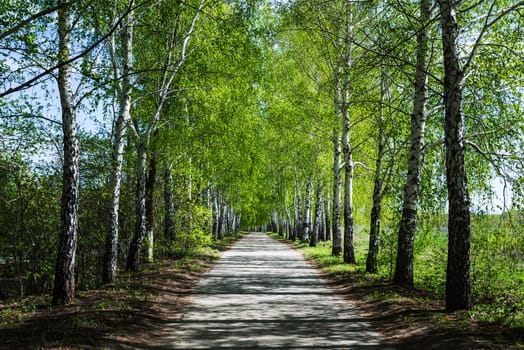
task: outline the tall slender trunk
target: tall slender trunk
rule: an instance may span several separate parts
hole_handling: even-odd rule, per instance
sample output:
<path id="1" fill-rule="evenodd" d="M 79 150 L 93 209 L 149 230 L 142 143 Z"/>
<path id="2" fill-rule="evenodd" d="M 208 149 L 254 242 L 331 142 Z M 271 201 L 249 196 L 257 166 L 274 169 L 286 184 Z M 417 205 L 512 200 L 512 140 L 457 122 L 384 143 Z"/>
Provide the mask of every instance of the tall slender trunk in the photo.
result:
<path id="1" fill-rule="evenodd" d="M 235 230 L 236 219 L 236 215 L 235 211 L 232 206 L 231 208 L 231 212 L 230 229 L 230 233 L 233 234 Z"/>
<path id="2" fill-rule="evenodd" d="M 315 215 L 314 226 L 313 231 L 311 237 L 310 244 L 311 248 L 316 246 L 319 239 L 323 218 L 322 219 L 323 197 L 323 187 L 322 180 L 319 180 L 317 185 L 316 196 Z"/>
<path id="3" fill-rule="evenodd" d="M 339 256 L 342 252 L 342 236 L 340 224 L 341 223 L 342 207 L 341 191 L 342 189 L 342 169 L 341 165 L 342 155 L 342 142 L 339 131 L 340 122 L 343 117 L 342 110 L 343 99 L 342 101 L 343 88 L 342 83 L 343 65 L 339 62 L 334 73 L 334 123 L 332 140 L 333 144 L 333 200 L 333 212 L 331 225 L 332 227 L 332 256 Z"/>
<path id="4" fill-rule="evenodd" d="M 168 242 L 172 243 L 176 240 L 175 221 L 175 208 L 173 192 L 173 179 L 172 175 L 171 166 L 166 163 L 164 166 L 164 196 L 165 210 L 164 233 L 164 237 Z"/>
<path id="5" fill-rule="evenodd" d="M 368 253 L 366 261 L 366 272 L 371 273 L 377 273 L 377 261 L 379 250 L 380 221 L 381 217 L 382 188 L 383 184 L 379 174 L 381 166 L 381 156 L 377 160 L 377 168 L 375 176 L 374 184 L 373 197 L 372 201 L 373 201 L 371 213 L 370 232 Z"/>
<path id="6" fill-rule="evenodd" d="M 377 261 L 379 250 L 380 220 L 381 222 L 381 209 L 383 194 L 382 165 L 384 154 L 385 145 L 384 126 L 383 118 L 384 116 L 384 110 L 383 105 L 385 94 L 385 85 L 386 75 L 382 66 L 381 82 L 380 105 L 380 109 L 377 122 L 378 126 L 377 145 L 377 155 L 374 178 L 374 186 L 372 200 L 372 207 L 370 221 L 370 228 L 369 245 L 366 263 L 366 272 L 371 273 L 377 273 Z"/>
<path id="7" fill-rule="evenodd" d="M 150 160 L 149 169 L 146 181 L 146 202 L 145 206 L 146 214 L 147 247 L 147 260 L 151 262 L 154 260 L 154 217 L 153 213 L 154 207 L 154 190 L 156 179 L 156 154 L 154 151 L 151 155 Z"/>
<path id="8" fill-rule="evenodd" d="M 295 173 L 295 186 L 294 209 L 294 227 L 293 231 L 292 240 L 295 241 L 298 237 L 300 240 L 301 236 L 301 227 L 302 223 L 301 218 L 301 200 L 300 187 L 299 187 L 297 175 Z"/>
<path id="9" fill-rule="evenodd" d="M 238 214 L 237 221 L 236 231 L 239 231 L 240 230 L 241 220 L 242 217 L 241 212 Z"/>
<path id="10" fill-rule="evenodd" d="M 322 192 L 321 199 L 322 205 L 320 208 L 320 215 L 319 220 L 318 233 L 318 241 L 326 241 L 325 221 L 324 220 L 324 211 L 325 209 L 324 204 L 325 200 L 324 197 L 323 182 L 322 184 Z"/>
<path id="11" fill-rule="evenodd" d="M 222 239 L 224 238 L 224 227 L 225 221 L 224 219 L 225 215 L 224 211 L 225 207 L 222 200 L 219 200 L 218 202 L 217 221 L 218 219 L 217 228 L 217 238 L 221 240 Z"/>
<path id="12" fill-rule="evenodd" d="M 216 239 L 218 239 L 219 227 L 219 214 L 218 195 L 215 193 L 213 193 L 212 200 L 212 212 L 213 220 L 212 231 L 215 238 Z"/>
<path id="13" fill-rule="evenodd" d="M 325 233 L 325 240 L 327 241 L 331 240 L 331 235 L 332 237 L 331 230 L 332 232 L 331 221 L 331 215 L 330 201 L 329 196 L 325 202 L 324 217 L 325 215 L 325 223 L 324 227 Z"/>
<path id="14" fill-rule="evenodd" d="M 343 259 L 345 263 L 356 264 L 356 258 L 354 248 L 354 228 L 353 205 L 353 164 L 351 151 L 345 151 L 345 167 L 344 190 L 344 242 Z M 351 147 L 347 144 L 344 149 Z"/>
<path id="15" fill-rule="evenodd" d="M 352 157 L 350 121 L 351 116 L 349 98 L 351 86 L 350 81 L 350 73 L 352 66 L 352 30 L 353 28 L 351 7 L 354 6 L 348 1 L 346 5 L 346 30 L 344 44 L 345 51 L 344 58 L 344 73 L 341 98 L 342 96 L 342 144 L 344 159 L 344 168 L 345 172 L 344 183 L 344 241 L 343 260 L 347 263 L 356 264 L 356 258 L 354 248 L 354 228 L 353 205 L 353 184 L 354 166 Z"/>
<path id="16" fill-rule="evenodd" d="M 445 140 L 446 152 L 446 175 L 448 194 L 448 254 L 446 284 L 446 309 L 451 311 L 471 308 L 470 275 L 470 240 L 471 230 L 470 223 L 469 200 L 465 162 L 464 116 L 462 110 L 462 92 L 463 72 L 460 67 L 457 43 L 458 35 L 458 26 L 455 14 L 454 4 L 448 0 L 439 0 L 441 15 L 442 36 L 444 65 Z"/>
<path id="17" fill-rule="evenodd" d="M 342 236 L 340 224 L 341 220 L 341 210 L 342 206 L 341 191 L 342 184 L 341 173 L 341 156 L 342 152 L 340 140 L 337 135 L 333 138 L 334 150 L 334 158 L 333 171 L 334 175 L 333 182 L 333 205 L 332 228 L 332 256 L 339 256 L 342 252 Z"/>
<path id="18" fill-rule="evenodd" d="M 290 240 L 292 235 L 292 222 L 290 213 L 290 209 L 286 206 L 286 232 L 287 230 L 286 238 Z"/>
<path id="19" fill-rule="evenodd" d="M 233 215 L 232 213 L 232 209 L 228 204 L 226 212 L 227 213 L 226 218 L 226 222 L 227 226 L 226 235 L 230 235 L 232 231 L 232 219 Z"/>
<path id="20" fill-rule="evenodd" d="M 302 235 L 301 240 L 305 242 L 308 240 L 311 233 L 311 208 L 312 182 L 310 179 L 306 181 L 306 188 L 304 200 L 304 212 L 302 226 Z"/>
<path id="21" fill-rule="evenodd" d="M 64 155 L 61 206 L 61 219 L 59 243 L 55 269 L 55 275 L 52 305 L 70 304 L 74 297 L 75 289 L 75 261 L 77 244 L 78 226 L 79 167 L 78 162 L 79 153 L 76 120 L 71 82 L 72 68 L 70 64 L 63 64 L 58 71 L 58 86 L 62 111 L 63 147 Z M 63 6 L 58 11 L 59 51 L 60 60 L 65 61 L 69 59 L 71 53 L 72 35 L 72 26 L 70 10 L 68 6 Z"/>
<path id="22" fill-rule="evenodd" d="M 136 221 L 135 232 L 133 237 L 131 243 L 127 259 L 126 270 L 129 271 L 135 271 L 138 269 L 140 252 L 146 233 L 146 175 L 147 153 L 146 148 L 143 142 L 139 142 L 137 146 L 137 163 L 136 167 L 137 171 L 136 190 Z"/>
<path id="23" fill-rule="evenodd" d="M 104 283 L 116 283 L 116 278 L 118 265 L 119 211 L 121 186 L 123 155 L 127 124 L 130 119 L 131 97 L 132 85 L 131 81 L 132 59 L 133 18 L 131 12 L 127 17 L 127 22 L 123 30 L 122 37 L 122 52 L 123 64 L 121 78 L 122 79 L 121 88 L 117 91 L 120 95 L 119 106 L 119 113 L 114 127 L 115 133 L 112 154 L 112 165 L 110 177 L 111 195 L 110 206 L 109 210 L 110 214 L 110 225 L 106 237 L 106 243 L 103 274 L 102 279 Z M 113 69 L 117 70 L 116 65 Z"/>
<path id="24" fill-rule="evenodd" d="M 414 102 L 411 124 L 410 151 L 409 155 L 408 170 L 404 191 L 402 214 L 399 231 L 395 274 L 394 279 L 395 283 L 413 285 L 413 278 L 414 238 L 416 227 L 416 220 L 420 191 L 421 176 L 423 164 L 424 131 L 426 121 L 425 108 L 427 97 L 427 80 L 428 76 L 427 67 L 428 39 L 427 34 L 431 11 L 431 0 L 420 0 L 420 28 L 417 34 L 417 43 Z"/>

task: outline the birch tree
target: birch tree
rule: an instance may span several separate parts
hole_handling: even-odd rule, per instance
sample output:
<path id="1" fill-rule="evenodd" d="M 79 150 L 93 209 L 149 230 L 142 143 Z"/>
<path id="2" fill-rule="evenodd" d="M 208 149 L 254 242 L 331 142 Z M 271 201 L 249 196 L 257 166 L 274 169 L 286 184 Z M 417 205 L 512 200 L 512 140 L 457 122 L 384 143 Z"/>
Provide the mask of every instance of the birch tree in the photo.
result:
<path id="1" fill-rule="evenodd" d="M 311 237 L 310 242 L 310 247 L 315 247 L 318 241 L 321 234 L 321 231 L 323 227 L 323 208 L 324 204 L 323 199 L 323 184 L 321 179 L 317 180 L 316 193 L 315 213 L 314 226 Z"/>
<path id="2" fill-rule="evenodd" d="M 394 279 L 395 283 L 413 285 L 414 238 L 416 227 L 417 209 L 419 200 L 422 169 L 423 165 L 424 139 L 426 120 L 427 83 L 428 79 L 428 38 L 429 22 L 431 14 L 431 0 L 420 0 L 419 7 L 419 19 L 417 31 L 417 41 L 415 71 L 415 91 L 413 101 L 413 112 L 411 118 L 411 130 L 408 169 L 404 190 L 401 219 L 398 237 L 398 246 Z"/>
<path id="3" fill-rule="evenodd" d="M 342 50 L 342 78 L 341 104 L 342 124 L 342 132 L 341 136 L 344 159 L 344 241 L 343 260 L 347 263 L 356 264 L 356 258 L 354 248 L 354 228 L 353 205 L 353 178 L 354 174 L 353 151 L 351 141 L 351 109 L 350 102 L 352 67 L 353 69 L 353 26 L 354 28 L 352 3 L 348 0 L 345 5 L 345 14 L 344 18 L 345 26 Z"/>
<path id="4" fill-rule="evenodd" d="M 150 116 L 146 119 L 145 124 L 136 117 L 133 121 L 132 128 L 136 144 L 137 159 L 136 172 L 137 177 L 136 226 L 129 250 L 126 268 L 128 270 L 137 270 L 139 263 L 139 257 L 143 242 L 146 236 L 146 185 L 147 155 L 149 146 L 154 132 L 159 127 L 158 123 L 163 112 L 166 101 L 173 96 L 172 86 L 178 73 L 191 51 L 189 44 L 195 30 L 197 22 L 206 2 L 205 0 L 199 0 L 194 7 L 184 4 L 177 4 L 172 12 L 173 18 L 167 18 L 163 20 L 173 21 L 165 38 L 163 50 L 165 55 L 161 60 L 158 69 L 159 74 L 156 84 L 152 85 L 156 100 Z M 164 32 L 167 28 L 163 27 L 157 34 Z M 169 6 L 167 3 L 162 5 Z"/>
<path id="5" fill-rule="evenodd" d="M 61 207 L 61 220 L 58 253 L 56 261 L 54 286 L 52 304 L 68 304 L 72 302 L 75 292 L 75 261 L 77 244 L 78 226 L 79 169 L 78 165 L 79 151 L 74 98 L 72 87 L 72 64 L 63 63 L 58 70 L 58 87 L 61 105 L 63 137 L 63 171 Z M 72 18 L 72 12 L 70 6 L 63 6 L 58 11 L 58 32 L 59 36 L 58 55 L 61 62 L 66 62 L 71 58 L 73 25 Z M 62 5 L 65 1 L 59 1 Z"/>
<path id="6" fill-rule="evenodd" d="M 112 146 L 112 163 L 110 179 L 111 193 L 109 212 L 110 212 L 110 225 L 106 237 L 106 244 L 104 262 L 104 267 L 102 279 L 104 283 L 115 283 L 117 274 L 118 262 L 117 264 L 118 254 L 119 220 L 120 197 L 122 177 L 122 167 L 124 152 L 124 147 L 127 130 L 127 126 L 131 119 L 130 113 L 131 107 L 131 98 L 133 82 L 133 31 L 134 21 L 132 11 L 127 16 L 126 21 L 122 23 L 121 36 L 121 61 L 117 55 L 116 48 L 115 35 L 111 35 L 109 45 L 113 68 L 113 77 L 116 88 L 116 95 L 118 99 L 118 115 L 114 125 L 114 138 Z"/>
<path id="7" fill-rule="evenodd" d="M 386 76 L 384 68 L 381 64 L 380 92 L 379 109 L 377 121 L 377 155 L 375 165 L 374 184 L 372 198 L 372 205 L 370 221 L 369 246 L 366 261 L 366 272 L 371 273 L 376 273 L 378 269 L 377 264 L 379 245 L 379 240 L 381 225 L 381 220 L 382 202 L 384 190 L 384 184 L 383 163 L 385 155 L 386 138 L 385 134 L 384 115 L 384 103 L 386 95 Z"/>
<path id="8" fill-rule="evenodd" d="M 457 45 L 458 33 L 458 26 L 454 11 L 454 6 L 450 1 L 439 0 L 441 16 L 444 68 L 445 139 L 446 151 L 446 174 L 448 193 L 449 210 L 448 217 L 448 263 L 446 283 L 446 306 L 447 310 L 466 309 L 471 308 L 470 281 L 470 241 L 471 229 L 469 207 L 469 199 L 465 163 L 464 116 L 462 110 L 462 88 L 463 72 L 459 65 L 459 57 Z"/>
<path id="9" fill-rule="evenodd" d="M 447 0 L 439 0 L 440 14 L 440 22 L 442 30 L 442 42 L 444 65 L 444 78 L 443 87 L 444 91 L 445 121 L 446 178 L 448 197 L 448 251 L 446 281 L 446 309 L 451 311 L 471 308 L 470 263 L 471 222 L 470 213 L 470 201 L 468 189 L 466 164 L 465 159 L 467 141 L 465 131 L 465 118 L 463 110 L 463 90 L 467 72 L 487 31 L 495 24 L 513 11 L 524 8 L 524 2 L 513 3 L 498 12 L 494 12 L 496 1 L 491 2 L 482 25 L 473 43 L 471 50 L 465 59 L 461 58 L 458 45 L 460 28 L 457 18 L 457 4 Z"/>

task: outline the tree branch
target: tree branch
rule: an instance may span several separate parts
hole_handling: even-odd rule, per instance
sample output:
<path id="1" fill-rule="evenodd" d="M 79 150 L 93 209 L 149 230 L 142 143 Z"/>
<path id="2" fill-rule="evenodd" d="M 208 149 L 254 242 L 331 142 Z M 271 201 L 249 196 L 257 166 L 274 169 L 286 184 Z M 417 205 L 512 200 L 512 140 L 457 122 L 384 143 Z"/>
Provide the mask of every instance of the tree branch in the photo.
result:
<path id="1" fill-rule="evenodd" d="M 2 40 L 8 36 L 16 32 L 33 21 L 37 19 L 53 12 L 63 7 L 71 5 L 77 2 L 79 0 L 74 0 L 69 2 L 60 4 L 56 6 L 49 8 L 43 10 L 35 14 L 30 16 L 19 23 L 12 28 L 0 34 L 0 40 Z"/>
<path id="2" fill-rule="evenodd" d="M 28 118 L 32 118 L 41 119 L 57 125 L 62 126 L 62 123 L 58 121 L 45 117 L 44 116 L 30 113 L 22 113 L 20 114 L 0 115 L 0 118 L 15 118 L 19 117 Z"/>
<path id="3" fill-rule="evenodd" d="M 486 19 L 480 33 L 475 42 L 471 52 L 462 70 L 463 72 L 467 71 L 472 62 L 473 59 L 484 36 L 488 29 L 500 20 L 509 13 L 520 8 L 524 7 L 524 1 L 521 1 L 513 5 L 499 13 L 491 22 L 488 22 L 493 9 L 495 5 L 496 1 L 493 1 L 490 7 L 488 14 L 486 15 Z"/>
<path id="4" fill-rule="evenodd" d="M 83 51 L 67 60 L 59 63 L 52 67 L 47 69 L 41 73 L 19 85 L 16 87 L 0 92 L 0 98 L 22 90 L 26 89 L 30 87 L 39 80 L 45 76 L 50 74 L 57 69 L 64 66 L 72 63 L 76 61 L 84 56 L 90 52 L 106 39 L 115 31 L 122 21 L 126 18 L 127 14 L 134 10 L 136 7 L 129 6 L 126 10 L 124 14 L 114 24 L 108 32 L 103 36 L 97 40 Z"/>

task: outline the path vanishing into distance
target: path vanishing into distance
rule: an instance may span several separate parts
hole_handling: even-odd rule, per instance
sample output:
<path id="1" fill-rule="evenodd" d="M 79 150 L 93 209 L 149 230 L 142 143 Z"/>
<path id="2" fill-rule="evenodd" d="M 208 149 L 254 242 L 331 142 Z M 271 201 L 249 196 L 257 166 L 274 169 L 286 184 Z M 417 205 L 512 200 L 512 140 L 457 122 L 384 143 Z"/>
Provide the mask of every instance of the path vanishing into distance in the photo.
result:
<path id="1" fill-rule="evenodd" d="M 380 335 L 354 307 L 335 293 L 317 271 L 308 263 L 298 251 L 262 233 L 251 233 L 240 240 L 228 251 L 224 253 L 219 263 L 202 277 L 182 315 L 169 325 L 175 330 L 169 336 L 165 349 L 214 349 L 218 348 L 239 349 L 262 348 L 287 349 L 394 349 L 382 342 Z"/>

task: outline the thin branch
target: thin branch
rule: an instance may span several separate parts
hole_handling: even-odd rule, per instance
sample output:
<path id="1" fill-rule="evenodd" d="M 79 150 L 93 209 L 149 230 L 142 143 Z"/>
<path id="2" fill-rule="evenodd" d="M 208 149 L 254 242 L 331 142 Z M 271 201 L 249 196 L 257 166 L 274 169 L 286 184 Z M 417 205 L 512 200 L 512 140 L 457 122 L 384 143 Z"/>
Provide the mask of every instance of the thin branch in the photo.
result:
<path id="1" fill-rule="evenodd" d="M 422 152 L 424 155 L 428 153 L 431 150 L 444 144 L 445 143 L 445 139 L 441 139 L 434 142 L 427 144 L 424 145 L 422 151 Z"/>
<path id="2" fill-rule="evenodd" d="M 58 121 L 45 117 L 44 116 L 30 113 L 22 113 L 20 114 L 0 115 L 0 118 L 15 118 L 19 117 L 28 118 L 32 118 L 41 119 L 57 125 L 62 126 L 62 123 Z"/>
<path id="3" fill-rule="evenodd" d="M 12 28 L 0 34 L 0 40 L 2 40 L 8 36 L 18 31 L 33 21 L 37 19 L 45 16 L 50 13 L 54 12 L 63 7 L 71 5 L 77 2 L 79 0 L 74 0 L 69 2 L 60 4 L 56 6 L 45 9 L 37 13 L 30 16 L 19 23 Z"/>
<path id="4" fill-rule="evenodd" d="M 479 35 L 476 40 L 471 52 L 462 70 L 467 71 L 472 62 L 473 59 L 477 51 L 481 41 L 486 33 L 488 29 L 511 12 L 520 8 L 524 8 L 524 1 L 521 1 L 513 5 L 499 13 L 491 22 L 488 22 L 490 16 L 496 2 L 495 0 L 491 5 L 484 24 Z"/>
<path id="5" fill-rule="evenodd" d="M 126 18 L 127 14 L 134 10 L 137 7 L 128 7 L 126 11 L 112 27 L 106 34 L 97 40 L 83 51 L 67 60 L 59 63 L 56 65 L 46 70 L 34 77 L 21 84 L 14 88 L 11 88 L 0 93 L 0 97 L 4 97 L 11 94 L 25 89 L 30 87 L 39 80 L 45 76 L 50 74 L 57 69 L 74 62 L 81 58 L 90 52 L 109 37 L 115 31 L 122 21 Z"/>
<path id="6" fill-rule="evenodd" d="M 354 167 L 355 166 L 359 165 L 357 166 L 360 166 L 369 171 L 373 170 L 371 169 L 366 165 L 364 163 L 360 162 L 356 161 L 358 162 L 353 162 Z"/>

